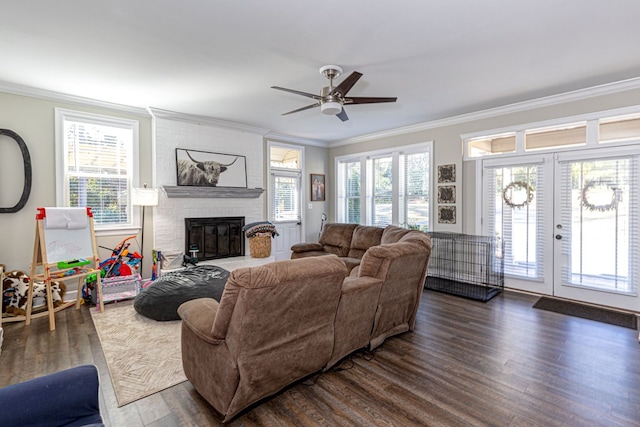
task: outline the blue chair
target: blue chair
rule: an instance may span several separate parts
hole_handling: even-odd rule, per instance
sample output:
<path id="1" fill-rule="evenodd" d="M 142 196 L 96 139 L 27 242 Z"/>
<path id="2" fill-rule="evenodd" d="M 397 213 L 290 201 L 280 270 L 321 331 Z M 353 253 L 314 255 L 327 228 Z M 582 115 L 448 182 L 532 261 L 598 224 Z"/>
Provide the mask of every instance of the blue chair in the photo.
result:
<path id="1" fill-rule="evenodd" d="M 42 427 L 61 426 L 77 427 L 82 426 L 104 426 L 100 413 L 98 396 L 99 384 L 98 370 L 92 365 L 83 365 L 9 386 L 0 389 L 0 426 Z"/>

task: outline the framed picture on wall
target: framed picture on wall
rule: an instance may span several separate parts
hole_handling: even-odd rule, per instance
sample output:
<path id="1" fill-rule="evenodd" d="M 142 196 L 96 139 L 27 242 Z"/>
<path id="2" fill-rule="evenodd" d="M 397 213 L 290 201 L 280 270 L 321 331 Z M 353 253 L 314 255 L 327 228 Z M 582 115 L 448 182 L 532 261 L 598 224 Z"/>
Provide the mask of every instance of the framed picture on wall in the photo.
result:
<path id="1" fill-rule="evenodd" d="M 246 160 L 245 156 L 176 148 L 176 155 L 177 179 L 177 186 L 234 187 L 241 188 L 247 188 L 247 181 Z"/>
<path id="2" fill-rule="evenodd" d="M 454 185 L 446 185 L 444 186 L 438 186 L 438 190 L 437 197 L 438 203 L 452 204 L 456 202 L 456 189 Z"/>
<path id="3" fill-rule="evenodd" d="M 437 167 L 438 183 L 454 183 L 456 180 L 456 167 L 454 163 L 449 165 L 440 165 Z"/>
<path id="4" fill-rule="evenodd" d="M 311 190 L 311 201 L 325 201 L 325 174 L 310 174 Z"/>

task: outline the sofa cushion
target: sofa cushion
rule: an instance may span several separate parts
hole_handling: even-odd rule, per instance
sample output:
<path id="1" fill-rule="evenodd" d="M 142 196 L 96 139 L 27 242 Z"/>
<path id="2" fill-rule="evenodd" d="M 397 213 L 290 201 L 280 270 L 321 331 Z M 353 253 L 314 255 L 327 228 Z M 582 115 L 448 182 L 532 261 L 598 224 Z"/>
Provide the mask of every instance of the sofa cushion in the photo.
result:
<path id="1" fill-rule="evenodd" d="M 360 259 L 369 248 L 380 244 L 383 231 L 381 227 L 357 225 L 355 228 L 352 235 L 348 257 Z"/>
<path id="2" fill-rule="evenodd" d="M 354 229 L 358 226 L 356 224 L 331 223 L 324 225 L 323 231 L 318 242 L 323 245 L 325 251 L 341 257 L 348 256 L 349 250 L 351 245 L 351 241 Z"/>
<path id="3" fill-rule="evenodd" d="M 299 253 L 309 251 L 321 251 L 323 250 L 323 246 L 319 243 L 297 243 L 291 246 L 291 248 L 292 252 L 297 253 Z"/>
<path id="4" fill-rule="evenodd" d="M 404 236 L 412 230 L 392 225 L 388 225 L 383 231 L 381 239 L 380 244 L 397 243 Z"/>

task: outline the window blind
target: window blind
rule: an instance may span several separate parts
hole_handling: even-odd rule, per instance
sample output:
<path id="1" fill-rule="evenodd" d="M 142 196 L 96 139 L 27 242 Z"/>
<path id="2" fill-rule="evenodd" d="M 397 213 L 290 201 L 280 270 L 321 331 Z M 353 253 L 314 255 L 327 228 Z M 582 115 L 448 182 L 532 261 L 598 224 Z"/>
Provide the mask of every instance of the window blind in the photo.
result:
<path id="1" fill-rule="evenodd" d="M 542 219 L 545 211 L 543 181 L 544 177 L 542 165 L 531 164 L 496 167 L 486 167 L 484 172 L 487 178 L 488 188 L 488 228 L 491 234 L 500 239 L 499 248 L 504 241 L 504 269 L 505 275 L 534 279 L 544 279 L 544 246 L 545 238 Z"/>
<path id="2" fill-rule="evenodd" d="M 300 189 L 300 174 L 295 172 L 279 172 L 272 172 L 271 179 L 271 187 L 274 193 L 273 198 L 270 217 L 275 221 L 300 221 L 300 197 L 299 193 Z"/>
<path id="3" fill-rule="evenodd" d="M 631 156 L 607 159 L 564 161 L 560 162 L 561 220 L 563 227 L 562 253 L 567 262 L 562 265 L 562 282 L 570 285 L 602 289 L 614 292 L 636 294 L 639 275 L 639 269 L 637 260 L 640 255 L 640 239 L 638 214 L 640 206 L 638 198 L 638 156 Z"/>
<path id="4" fill-rule="evenodd" d="M 373 158 L 373 193 L 371 211 L 372 225 L 379 226 L 385 226 L 392 223 L 392 205 L 393 201 L 392 188 L 393 180 L 392 157 Z"/>
<path id="5" fill-rule="evenodd" d="M 131 223 L 130 189 L 132 178 L 133 129 L 75 119 L 65 118 L 64 123 L 65 180 L 66 204 L 71 207 L 91 207 L 96 225 L 119 225 Z"/>

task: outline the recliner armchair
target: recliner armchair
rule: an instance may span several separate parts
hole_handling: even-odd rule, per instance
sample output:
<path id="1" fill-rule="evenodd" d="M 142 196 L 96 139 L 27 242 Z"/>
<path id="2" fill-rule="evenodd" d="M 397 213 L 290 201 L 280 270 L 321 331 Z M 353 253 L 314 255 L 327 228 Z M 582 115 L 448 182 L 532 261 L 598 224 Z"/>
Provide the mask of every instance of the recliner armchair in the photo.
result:
<path id="1" fill-rule="evenodd" d="M 382 344 L 387 337 L 409 331 L 414 329 L 416 315 L 424 286 L 431 249 L 431 242 L 429 236 L 420 232 L 401 233 L 397 242 L 383 244 L 369 248 L 362 258 L 361 264 L 353 269 L 344 282 L 336 319 L 334 348 L 332 356 L 325 369 L 329 368 L 354 351 L 366 347 L 373 349 Z M 389 240 L 394 241 L 398 236 L 392 236 Z"/>

